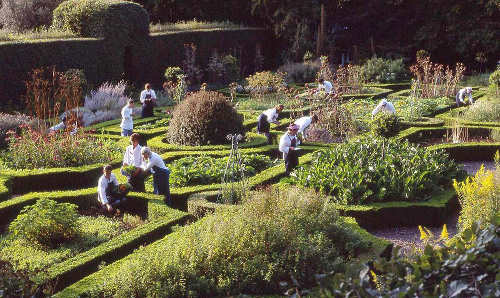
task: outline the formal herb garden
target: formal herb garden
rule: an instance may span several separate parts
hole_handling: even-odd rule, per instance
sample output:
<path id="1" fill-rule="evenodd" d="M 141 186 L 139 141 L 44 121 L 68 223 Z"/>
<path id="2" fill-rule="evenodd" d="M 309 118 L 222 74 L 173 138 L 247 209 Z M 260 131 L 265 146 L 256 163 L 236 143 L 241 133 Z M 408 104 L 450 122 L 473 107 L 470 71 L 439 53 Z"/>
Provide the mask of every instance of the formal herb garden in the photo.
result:
<path id="1" fill-rule="evenodd" d="M 368 48 L 342 47 L 344 40 L 324 41 L 324 33 L 352 30 L 347 26 L 317 33 L 317 54 L 313 53 L 312 40 L 304 40 L 318 24 L 303 20 L 290 32 L 288 20 L 298 18 L 279 9 L 271 14 L 267 1 L 251 1 L 254 16 L 280 36 L 281 53 L 273 53 L 276 36 L 270 38 L 267 30 L 224 22 L 208 23 L 148 24 L 147 20 L 158 21 L 164 7 L 117 0 L 55 1 L 32 17 L 14 0 L 0 7 L 0 49 L 0 56 L 26 56 L 0 68 L 13 79 L 12 91 L 19 92 L 19 102 L 1 104 L 0 123 L 0 297 L 203 297 L 251 295 L 330 297 L 500 297 L 500 123 L 499 70 L 472 76 L 474 67 L 488 69 L 492 53 L 478 52 L 473 62 L 449 61 L 424 50 L 413 49 L 405 54 L 376 55 L 382 48 L 370 36 Z M 121 194 L 121 204 L 109 210 L 101 199 L 101 182 L 116 178 L 118 184 L 108 192 Z M 127 161 L 139 154 L 144 167 L 148 157 L 146 146 L 150 149 L 149 162 L 155 164 L 142 189 L 133 181 L 141 170 Z M 167 168 L 169 198 L 157 190 L 161 159 Z M 189 14 L 177 6 L 187 5 L 172 1 L 168 15 Z M 58 41 L 23 41 L 23 36 L 58 37 Z M 78 50 L 79 61 L 65 61 L 66 54 Z M 198 3 L 189 9 L 200 12 L 210 8 Z M 314 2 L 311 6 L 327 5 L 333 11 L 345 8 Z M 289 169 L 290 156 L 298 157 L 297 165 Z M 283 17 L 285 26 L 276 26 L 274 19 Z M 143 113 L 150 99 L 153 105 L 148 115 Z M 126 136 L 130 119 L 134 135 Z M 29 55 L 39 58 L 40 64 L 29 60 Z M 233 3 L 239 10 L 251 9 Z M 52 50 L 54 55 L 36 54 Z M 282 150 L 289 139 L 289 151 Z"/>

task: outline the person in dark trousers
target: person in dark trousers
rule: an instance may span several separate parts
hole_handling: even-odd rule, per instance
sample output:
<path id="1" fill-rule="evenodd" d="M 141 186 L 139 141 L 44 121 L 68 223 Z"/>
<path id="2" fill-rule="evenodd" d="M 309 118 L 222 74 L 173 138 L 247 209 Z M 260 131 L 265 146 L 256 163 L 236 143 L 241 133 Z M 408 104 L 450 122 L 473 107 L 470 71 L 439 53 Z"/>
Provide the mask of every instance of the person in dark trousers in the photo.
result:
<path id="1" fill-rule="evenodd" d="M 283 158 L 285 162 L 286 175 L 289 175 L 294 168 L 298 165 L 298 157 L 297 152 L 300 141 L 297 137 L 297 133 L 299 128 L 296 124 L 292 124 L 288 127 L 288 131 L 280 138 L 279 151 L 283 153 Z"/>
<path id="2" fill-rule="evenodd" d="M 142 164 L 142 158 L 141 151 L 142 147 L 139 143 L 141 139 L 140 135 L 134 132 L 130 137 L 131 145 L 127 146 L 123 159 L 123 163 L 120 173 L 128 178 L 128 183 L 130 183 L 134 190 L 138 192 L 145 192 L 145 186 L 144 181 L 147 175 L 141 168 Z M 130 166 L 136 167 L 132 173 L 125 171 L 125 167 L 129 167 Z"/>
<path id="3" fill-rule="evenodd" d="M 145 173 L 151 172 L 153 176 L 153 182 L 154 194 L 165 195 L 165 203 L 170 206 L 172 206 L 172 203 L 169 186 L 169 179 L 170 171 L 165 165 L 163 160 L 160 155 L 151 151 L 149 147 L 142 147 L 141 151 L 143 159 L 142 168 Z"/>
<path id="4" fill-rule="evenodd" d="M 259 134 L 263 134 L 267 137 L 268 144 L 272 144 L 272 139 L 270 133 L 270 123 L 274 123 L 278 125 L 281 123 L 277 120 L 279 116 L 279 113 L 283 110 L 284 106 L 280 104 L 281 105 L 278 105 L 273 108 L 266 110 L 259 115 L 258 120 L 257 127 L 257 131 Z"/>
<path id="5" fill-rule="evenodd" d="M 145 90 L 142 91 L 140 95 L 140 102 L 142 103 L 142 107 L 141 116 L 143 118 L 152 117 L 154 113 L 153 109 L 156 100 L 156 96 L 155 91 L 151 89 L 150 83 L 146 83 L 145 86 Z"/>
<path id="6" fill-rule="evenodd" d="M 103 174 L 100 178 L 98 182 L 97 193 L 98 191 L 98 200 L 102 207 L 104 209 L 111 213 L 114 209 L 113 208 L 123 203 L 127 200 L 124 195 L 116 191 L 119 185 L 116 176 L 112 172 L 112 165 L 107 165 L 103 167 Z"/>

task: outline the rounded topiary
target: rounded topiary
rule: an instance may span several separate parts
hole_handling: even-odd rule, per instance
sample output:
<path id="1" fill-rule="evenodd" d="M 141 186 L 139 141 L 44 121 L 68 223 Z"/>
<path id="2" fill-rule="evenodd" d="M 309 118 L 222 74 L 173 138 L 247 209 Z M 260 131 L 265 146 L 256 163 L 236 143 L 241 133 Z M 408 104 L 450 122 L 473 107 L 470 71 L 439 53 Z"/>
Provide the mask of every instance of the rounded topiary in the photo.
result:
<path id="1" fill-rule="evenodd" d="M 371 130 L 374 134 L 385 137 L 391 137 L 397 135 L 400 130 L 401 125 L 400 120 L 398 116 L 394 114 L 382 112 L 375 116 L 371 123 Z"/>
<path id="2" fill-rule="evenodd" d="M 175 109 L 167 133 L 167 142 L 182 145 L 192 145 L 223 144 L 228 142 L 226 136 L 230 134 L 243 132 L 243 117 L 237 113 L 232 104 L 221 93 L 208 91 L 198 91 L 187 96 Z"/>
<path id="3" fill-rule="evenodd" d="M 114 0 L 67 0 L 62 3 L 54 10 L 53 17 L 53 25 L 55 28 L 68 30 L 80 36 L 85 37 L 111 38 L 121 40 L 125 42 L 145 37 L 149 34 L 149 17 L 147 11 L 141 6 L 133 2 Z"/>

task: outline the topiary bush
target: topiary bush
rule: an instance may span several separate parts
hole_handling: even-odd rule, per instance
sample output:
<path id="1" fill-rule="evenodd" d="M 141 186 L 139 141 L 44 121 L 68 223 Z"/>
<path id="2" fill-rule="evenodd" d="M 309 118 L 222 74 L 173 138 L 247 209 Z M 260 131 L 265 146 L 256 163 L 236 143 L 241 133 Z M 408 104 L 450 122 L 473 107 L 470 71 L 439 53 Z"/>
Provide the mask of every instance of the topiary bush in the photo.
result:
<path id="1" fill-rule="evenodd" d="M 371 131 L 376 135 L 384 137 L 391 137 L 397 135 L 400 130 L 401 125 L 400 120 L 398 116 L 394 114 L 382 112 L 376 115 L 375 117 L 371 122 Z"/>
<path id="2" fill-rule="evenodd" d="M 223 144 L 228 142 L 226 138 L 227 134 L 239 133 L 243 133 L 243 116 L 237 113 L 232 104 L 221 93 L 208 91 L 200 91 L 189 94 L 175 109 L 167 133 L 167 142 L 175 144 L 196 146 L 194 145 Z"/>
<path id="3" fill-rule="evenodd" d="M 120 40 L 125 42 L 129 42 L 138 38 L 147 36 L 149 32 L 149 17 L 147 11 L 141 6 L 133 2 L 114 0 L 67 0 L 59 5 L 54 11 L 53 18 L 53 25 L 55 28 L 68 30 L 80 36 L 87 37 L 110 38 Z"/>
<path id="4" fill-rule="evenodd" d="M 385 83 L 392 82 L 396 82 L 406 78 L 407 76 L 407 72 L 404 65 L 403 59 L 399 59 L 393 60 L 374 57 L 365 62 L 362 68 L 364 77 L 366 81 L 372 82 Z"/>
<path id="5" fill-rule="evenodd" d="M 500 82 L 500 67 L 499 67 L 490 75 L 489 79 L 490 89 L 497 95 L 499 94 Z"/>
<path id="6" fill-rule="evenodd" d="M 47 199 L 40 199 L 33 205 L 24 207 L 18 216 L 9 226 L 9 231 L 15 237 L 22 238 L 50 247 L 55 247 L 64 242 L 71 239 L 77 235 L 79 230 L 78 221 L 77 205 L 66 203 L 58 203 L 55 201 Z"/>

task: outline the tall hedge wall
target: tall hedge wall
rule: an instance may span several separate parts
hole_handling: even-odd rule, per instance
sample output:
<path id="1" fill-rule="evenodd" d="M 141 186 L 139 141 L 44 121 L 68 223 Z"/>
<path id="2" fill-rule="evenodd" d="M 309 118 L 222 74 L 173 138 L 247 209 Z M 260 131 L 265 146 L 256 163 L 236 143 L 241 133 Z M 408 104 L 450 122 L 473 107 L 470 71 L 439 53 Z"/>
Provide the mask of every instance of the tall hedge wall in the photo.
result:
<path id="1" fill-rule="evenodd" d="M 197 63 L 204 69 L 213 50 L 218 49 L 219 53 L 224 53 L 230 50 L 234 50 L 234 54 L 241 56 L 242 64 L 246 72 L 252 71 L 255 54 L 256 43 L 261 43 L 268 67 L 279 53 L 274 52 L 272 34 L 262 29 L 237 29 L 235 30 L 221 30 L 191 31 L 172 33 L 154 34 L 146 38 L 145 43 L 119 47 L 110 45 L 106 40 L 91 38 L 41 41 L 7 42 L 0 43 L 0 105 L 5 105 L 8 100 L 19 101 L 21 96 L 25 91 L 24 83 L 33 68 L 55 65 L 58 71 L 64 71 L 70 68 L 76 68 L 83 69 L 89 82 L 93 84 L 99 84 L 105 81 L 116 80 L 123 78 L 130 80 L 140 86 L 147 82 L 153 82 L 153 88 L 159 88 L 163 81 L 163 73 L 166 67 L 182 64 L 184 57 L 184 44 L 193 42 L 197 47 Z"/>

